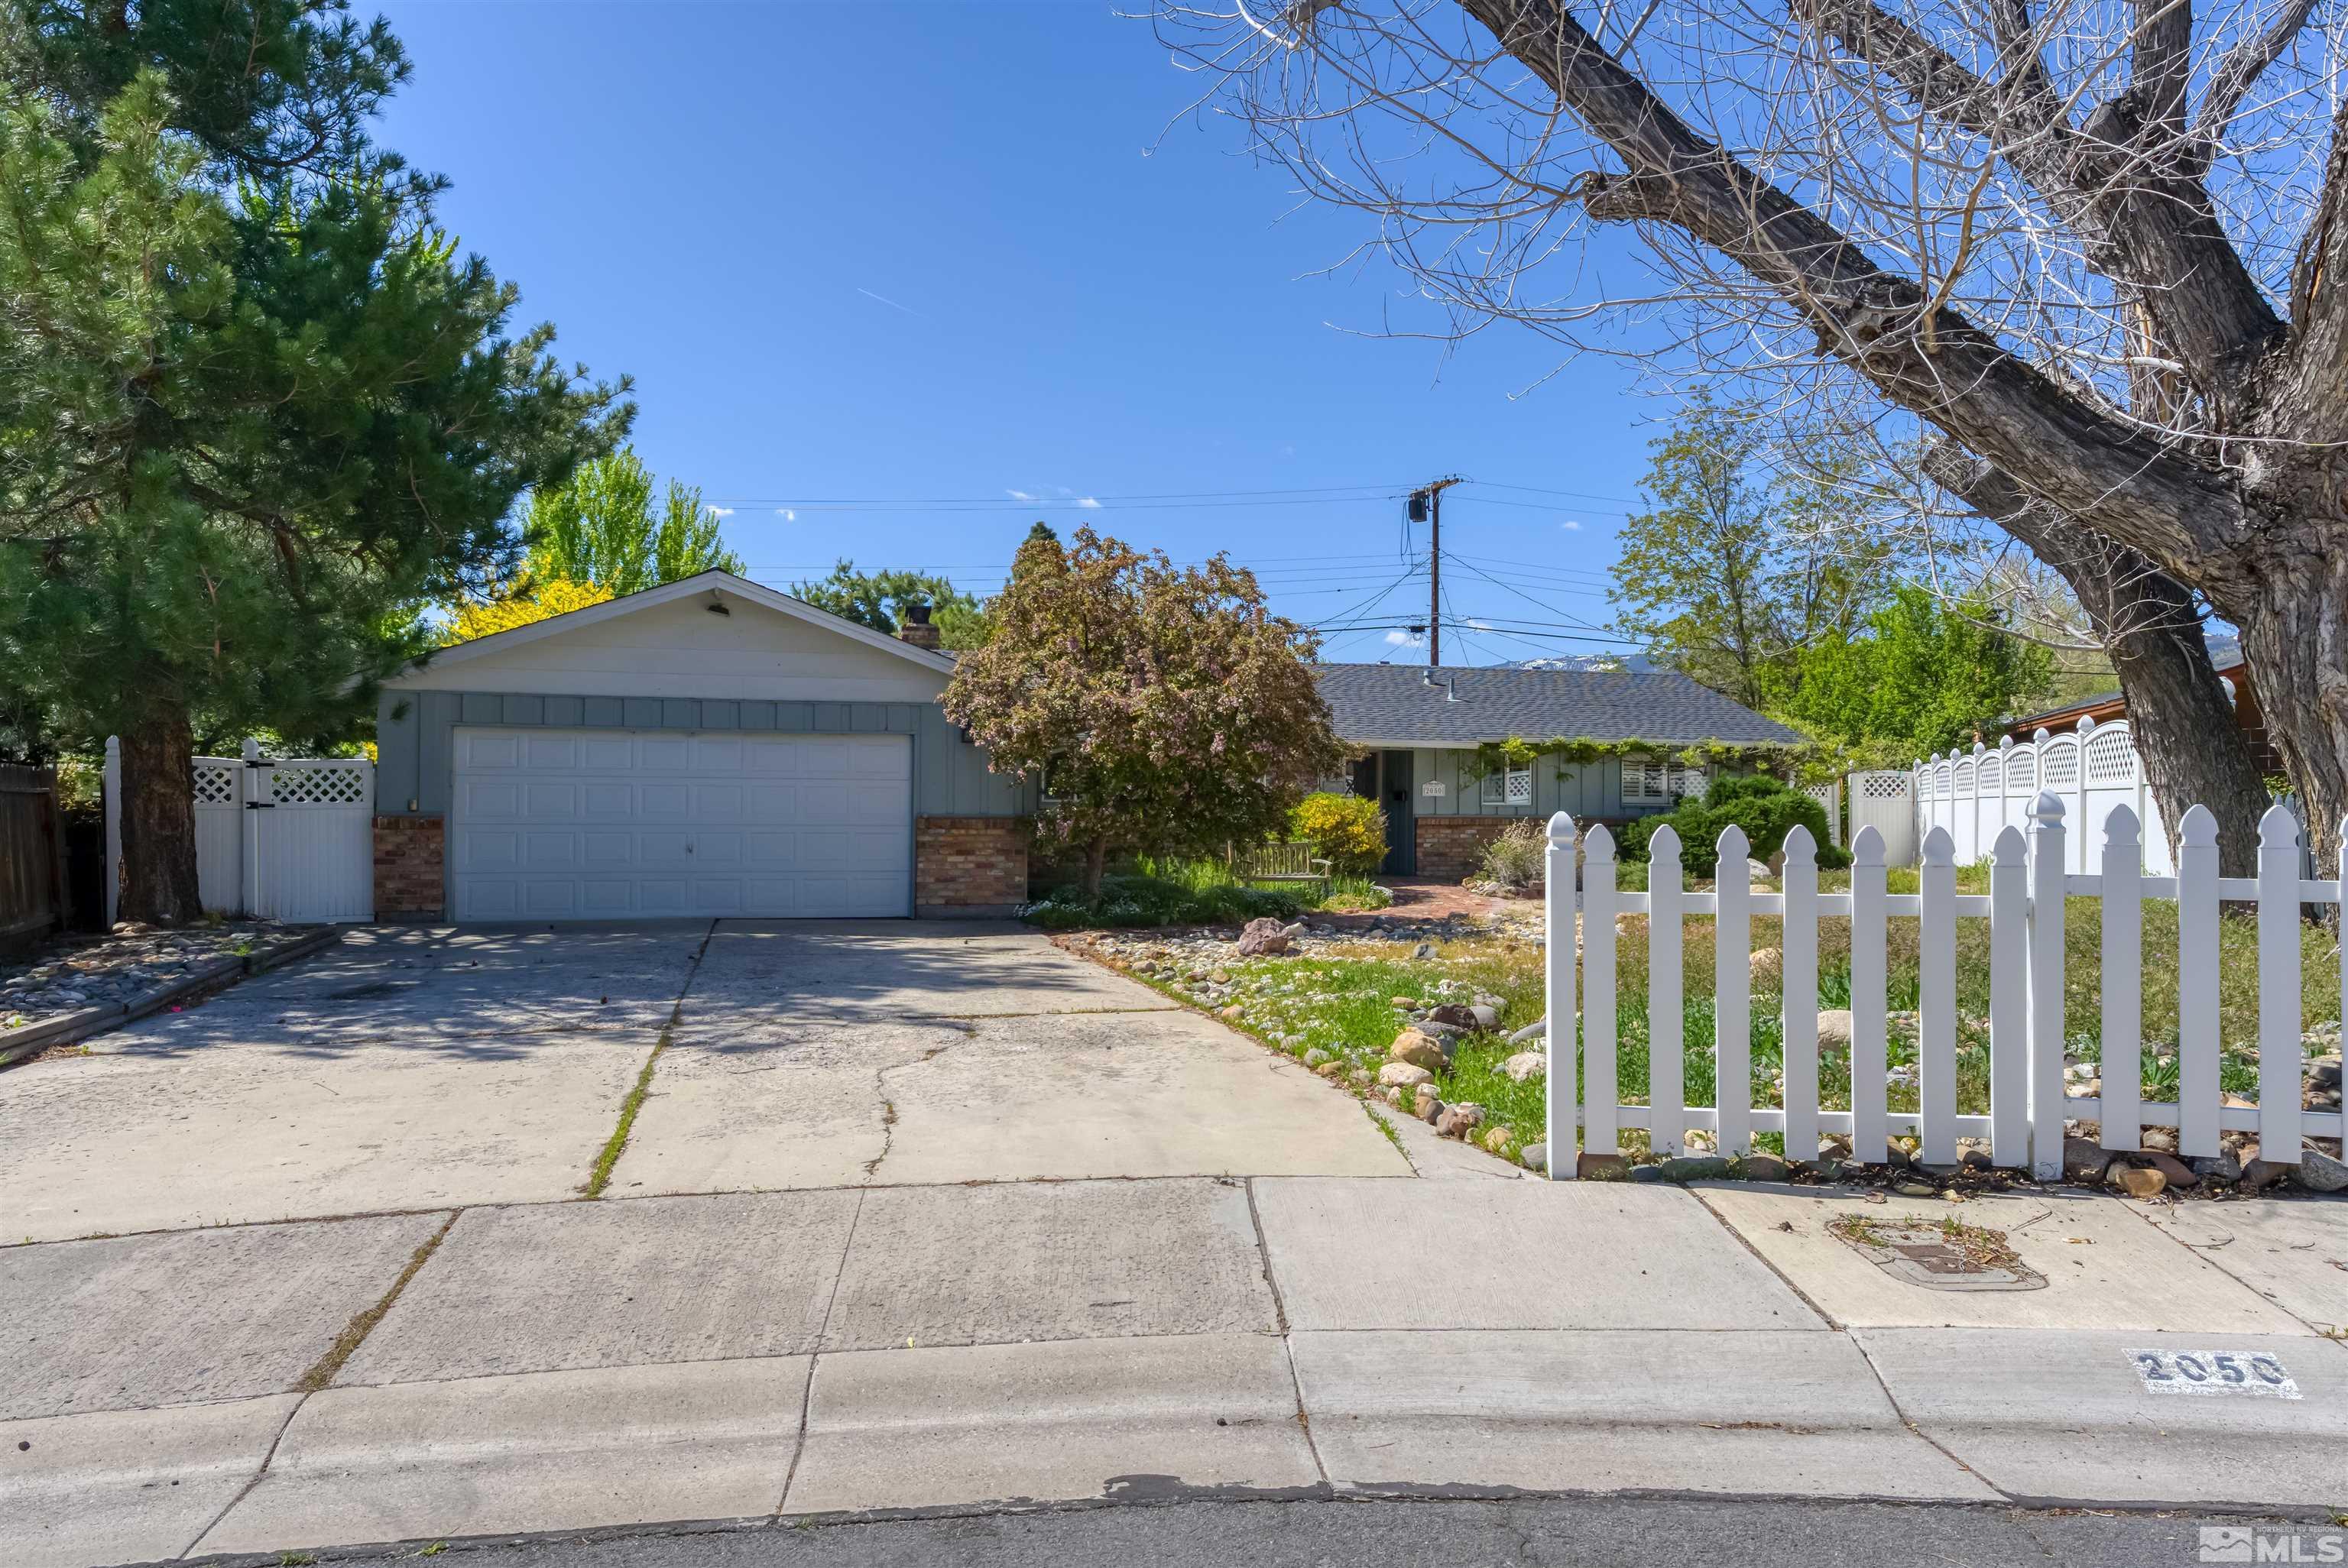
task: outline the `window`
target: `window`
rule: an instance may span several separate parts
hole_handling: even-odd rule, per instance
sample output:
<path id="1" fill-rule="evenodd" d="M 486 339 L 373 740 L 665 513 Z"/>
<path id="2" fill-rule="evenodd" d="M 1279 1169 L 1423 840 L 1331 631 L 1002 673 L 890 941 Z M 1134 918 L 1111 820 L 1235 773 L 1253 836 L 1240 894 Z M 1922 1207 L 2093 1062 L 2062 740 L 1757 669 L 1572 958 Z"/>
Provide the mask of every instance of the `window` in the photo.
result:
<path id="1" fill-rule="evenodd" d="M 1534 797 L 1531 767 L 1528 764 L 1522 767 L 1509 765 L 1505 770 L 1486 774 L 1481 782 L 1481 804 L 1488 806 L 1530 807 Z"/>
<path id="2" fill-rule="evenodd" d="M 1681 798 L 1703 795 L 1706 786 L 1706 775 L 1701 768 L 1675 767 L 1663 761 L 1627 759 L 1622 763 L 1622 797 L 1626 804 L 1666 805 Z"/>

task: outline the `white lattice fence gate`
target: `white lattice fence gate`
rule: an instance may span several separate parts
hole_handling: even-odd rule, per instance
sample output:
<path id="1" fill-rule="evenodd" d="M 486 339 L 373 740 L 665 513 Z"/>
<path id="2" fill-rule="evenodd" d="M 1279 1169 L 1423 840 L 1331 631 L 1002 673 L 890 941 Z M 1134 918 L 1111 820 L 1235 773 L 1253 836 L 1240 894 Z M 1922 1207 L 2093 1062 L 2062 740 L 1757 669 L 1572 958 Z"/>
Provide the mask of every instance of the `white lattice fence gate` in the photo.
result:
<path id="1" fill-rule="evenodd" d="M 1883 841 L 1887 865 L 1904 866 L 1917 863 L 1920 841 L 1914 777 L 1910 772 L 1877 770 L 1853 772 L 1847 776 L 1849 831 L 1854 838 L 1862 828 L 1872 826 Z"/>
<path id="2" fill-rule="evenodd" d="M 1725 1155 L 1753 1153 L 1756 1133 L 1778 1133 L 1790 1158 L 1813 1158 L 1822 1132 L 1848 1134 L 1859 1159 L 1878 1160 L 1887 1134 L 1914 1134 L 1923 1162 L 1954 1166 L 1962 1138 L 1981 1140 L 1994 1164 L 2059 1176 L 2066 1120 L 2097 1122 L 2106 1150 L 2137 1152 L 2146 1126 L 2174 1127 L 2181 1157 L 2217 1156 L 2223 1131 L 2256 1132 L 2265 1160 L 2298 1163 L 2304 1136 L 2342 1137 L 2342 1113 L 2302 1108 L 2302 917 L 2305 906 L 2340 906 L 2348 880 L 2348 849 L 2330 879 L 2303 878 L 2298 820 L 2280 805 L 2262 819 L 2257 877 L 2219 877 L 2215 818 L 2198 805 L 2182 821 L 2178 875 L 2146 876 L 2137 820 L 2125 804 L 2109 811 L 2095 874 L 2070 871 L 2063 802 L 2044 793 L 2034 801 L 2028 832 L 2004 825 L 1989 845 L 1989 892 L 1958 892 L 1956 841 L 1943 825 L 1926 835 L 1918 893 L 1890 893 L 1882 837 L 1869 825 L 1855 835 L 1849 890 L 1820 892 L 1814 840 L 1797 826 L 1786 842 L 1782 891 L 1756 890 L 1736 876 L 1706 891 L 1687 887 L 1677 837 L 1666 825 L 1651 838 L 1647 892 L 1618 890 L 1613 841 L 1602 825 L 1582 835 L 1564 813 L 1551 818 L 1548 862 L 1549 1172 L 1559 1180 L 1577 1174 L 1575 1124 L 1583 1153 L 1619 1153 L 1623 1129 L 1643 1129 L 1656 1156 L 1684 1153 L 1689 1131 L 1708 1131 Z M 2259 1006 L 2256 1103 L 2231 1106 L 2221 1088 L 2218 921 L 2224 901 L 2255 906 Z M 2147 1100 L 2142 1075 L 2142 904 L 2165 897 L 2178 904 L 2177 1098 Z M 2101 1093 L 2070 1095 L 2065 1080 L 2064 913 L 2068 897 L 2096 899 L 2100 927 Z M 1715 924 L 1714 1104 L 1686 1104 L 1687 1040 L 1682 965 L 1684 921 L 1708 916 Z M 1618 1076 L 1616 918 L 1647 916 L 1648 1082 L 1625 1090 Z M 1987 1086 L 1961 1100 L 1958 922 L 1988 921 Z M 1777 1074 L 1756 1095 L 1750 962 L 1754 916 L 1782 919 Z M 1819 922 L 1849 921 L 1849 1042 L 1828 1052 L 1819 1049 Z M 1887 997 L 1889 931 L 1893 920 L 1915 920 L 1921 958 L 1914 1040 L 1893 1040 Z M 1717 840 L 1720 866 L 1746 866 L 1749 845 L 1734 825 Z M 2336 979 L 2348 1014 L 2348 963 Z M 1891 1109 L 1894 1090 L 1914 1108 Z"/>
<path id="3" fill-rule="evenodd" d="M 364 921 L 373 917 L 374 764 L 365 759 L 275 759 L 263 756 L 258 743 L 248 739 L 240 758 L 195 757 L 191 770 L 200 900 L 209 913 L 252 916 L 298 923 Z M 118 807 L 120 778 L 118 742 L 109 737 L 107 747 L 108 924 L 114 919 L 120 856 Z"/>

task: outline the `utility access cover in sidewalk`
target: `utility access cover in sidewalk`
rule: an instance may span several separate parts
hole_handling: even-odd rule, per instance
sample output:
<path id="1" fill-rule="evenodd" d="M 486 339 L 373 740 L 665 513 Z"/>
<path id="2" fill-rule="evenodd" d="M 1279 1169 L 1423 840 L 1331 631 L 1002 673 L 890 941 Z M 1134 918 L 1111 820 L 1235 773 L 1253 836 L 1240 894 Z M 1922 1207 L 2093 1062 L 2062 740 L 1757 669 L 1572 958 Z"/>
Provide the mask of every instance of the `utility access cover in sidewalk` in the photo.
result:
<path id="1" fill-rule="evenodd" d="M 2008 1244 L 2005 1232 L 1946 1219 L 1877 1217 L 1849 1213 L 1828 1223 L 1828 1231 L 1894 1278 L 1930 1289 L 1964 1292 L 2035 1290 L 2047 1285 L 2044 1276 L 2023 1262 Z"/>

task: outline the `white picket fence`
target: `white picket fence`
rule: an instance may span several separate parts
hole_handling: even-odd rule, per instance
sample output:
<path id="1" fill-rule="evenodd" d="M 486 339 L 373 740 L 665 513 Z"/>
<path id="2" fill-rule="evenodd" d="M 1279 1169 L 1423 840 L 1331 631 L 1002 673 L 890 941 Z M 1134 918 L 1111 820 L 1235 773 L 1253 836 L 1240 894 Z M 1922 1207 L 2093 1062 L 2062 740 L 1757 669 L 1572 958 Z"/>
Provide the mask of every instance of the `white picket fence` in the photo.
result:
<path id="1" fill-rule="evenodd" d="M 1690 1129 L 1712 1132 L 1722 1154 L 1749 1153 L 1757 1132 L 1779 1132 L 1790 1157 L 1809 1158 L 1822 1132 L 1847 1133 L 1862 1159 L 1893 1133 L 1917 1135 L 1922 1162 L 1954 1164 L 1961 1137 L 1986 1139 L 1995 1164 L 2060 1175 L 2065 1118 L 2099 1122 L 2104 1148 L 2137 1151 L 2146 1125 L 2175 1127 L 2181 1156 L 2218 1155 L 2222 1130 L 2255 1131 L 2265 1160 L 2298 1163 L 2304 1136 L 2341 1137 L 2343 1115 L 2302 1110 L 2302 907 L 2340 904 L 2348 883 L 2348 849 L 2330 880 L 2303 879 L 2298 819 L 2279 805 L 2262 818 L 2256 877 L 2219 876 L 2215 816 L 2195 805 L 2181 822 L 2182 867 L 2175 876 L 2146 874 L 2137 817 L 2124 804 L 2109 811 L 2097 875 L 2074 869 L 2062 798 L 2044 791 L 2034 801 L 2027 832 L 2005 824 L 1988 845 L 1990 892 L 1959 894 L 1957 843 L 1942 825 L 1925 835 L 1919 894 L 1889 893 L 1882 836 L 1869 825 L 1854 835 L 1850 892 L 1820 893 L 1814 840 L 1798 826 L 1786 842 L 1782 892 L 1756 891 L 1734 875 L 1707 893 L 1685 887 L 1678 836 L 1666 825 L 1652 836 L 1648 892 L 1618 891 L 1613 841 L 1602 825 L 1581 835 L 1565 813 L 1550 818 L 1546 890 L 1548 1019 L 1581 1020 L 1580 1085 L 1571 1030 L 1549 1029 L 1549 1171 L 1556 1180 L 1576 1176 L 1576 1122 L 1583 1153 L 1618 1153 L 1623 1128 L 1645 1129 L 1656 1155 L 1680 1154 Z M 2258 930 L 2259 1092 L 2254 1109 L 2225 1106 L 2219 1085 L 2219 917 L 2221 902 L 2255 903 Z M 2178 1100 L 2146 1101 L 2141 1081 L 2141 919 L 2145 898 L 2178 901 L 2180 1031 Z M 2101 900 L 2101 1095 L 2068 1095 L 2065 1081 L 2065 897 Z M 1989 1113 L 1959 1113 L 1956 975 L 1957 921 L 1982 917 L 1990 920 Z M 1715 1106 L 1684 1104 L 1683 922 L 1694 915 L 1715 920 Z M 1822 1109 L 1819 1091 L 1818 924 L 1827 917 L 1850 921 L 1850 1107 Z M 1752 1104 L 1750 971 L 1752 917 L 1782 916 L 1783 1108 Z M 1921 958 L 1916 1112 L 1888 1109 L 1887 931 L 1891 919 L 1918 921 Z M 1648 915 L 1649 1092 L 1646 1104 L 1622 1103 L 1618 1080 L 1616 917 Z M 1747 837 L 1732 825 L 1717 841 L 1723 868 L 1747 864 Z M 2339 979 L 2348 1015 L 2348 963 Z"/>
<path id="2" fill-rule="evenodd" d="M 2145 870 L 2162 876 L 2174 873 L 2169 841 L 2149 788 L 2127 720 L 2098 725 L 2088 717 L 2073 733 L 2057 735 L 2041 728 L 2032 741 L 2017 744 L 2009 735 L 1993 750 L 1977 742 L 1969 754 L 1956 752 L 1918 763 L 1911 771 L 1919 839 L 1937 825 L 1951 834 L 1958 865 L 1970 865 L 1988 857 L 2000 833 L 2009 825 L 2026 832 L 2033 803 L 2042 792 L 2054 793 L 2078 823 L 2102 822 L 2115 806 L 2127 805 L 2144 827 Z M 2087 870 L 2088 837 L 2082 832 L 2071 839 L 2072 871 Z"/>
<path id="3" fill-rule="evenodd" d="M 242 758 L 195 757 L 191 784 L 193 796 L 200 900 L 208 912 L 307 923 L 366 921 L 374 914 L 373 860 L 374 764 L 366 759 L 274 759 L 264 756 L 257 742 L 248 739 Z M 108 739 L 105 764 L 108 864 L 107 923 L 113 924 L 119 885 L 119 742 Z"/>

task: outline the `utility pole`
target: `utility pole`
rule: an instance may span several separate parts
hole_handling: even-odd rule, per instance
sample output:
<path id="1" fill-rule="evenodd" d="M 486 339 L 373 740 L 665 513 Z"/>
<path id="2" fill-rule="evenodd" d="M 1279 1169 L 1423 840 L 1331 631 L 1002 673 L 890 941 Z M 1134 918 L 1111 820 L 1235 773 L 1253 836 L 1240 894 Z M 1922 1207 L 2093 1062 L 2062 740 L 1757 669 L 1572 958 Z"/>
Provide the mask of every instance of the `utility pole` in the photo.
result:
<path id="1" fill-rule="evenodd" d="M 1410 495 L 1409 516 L 1413 521 L 1427 521 L 1430 526 L 1430 613 L 1428 624 L 1428 666 L 1440 666 L 1440 497 L 1444 490 L 1465 480 L 1455 474 L 1429 484 Z"/>

